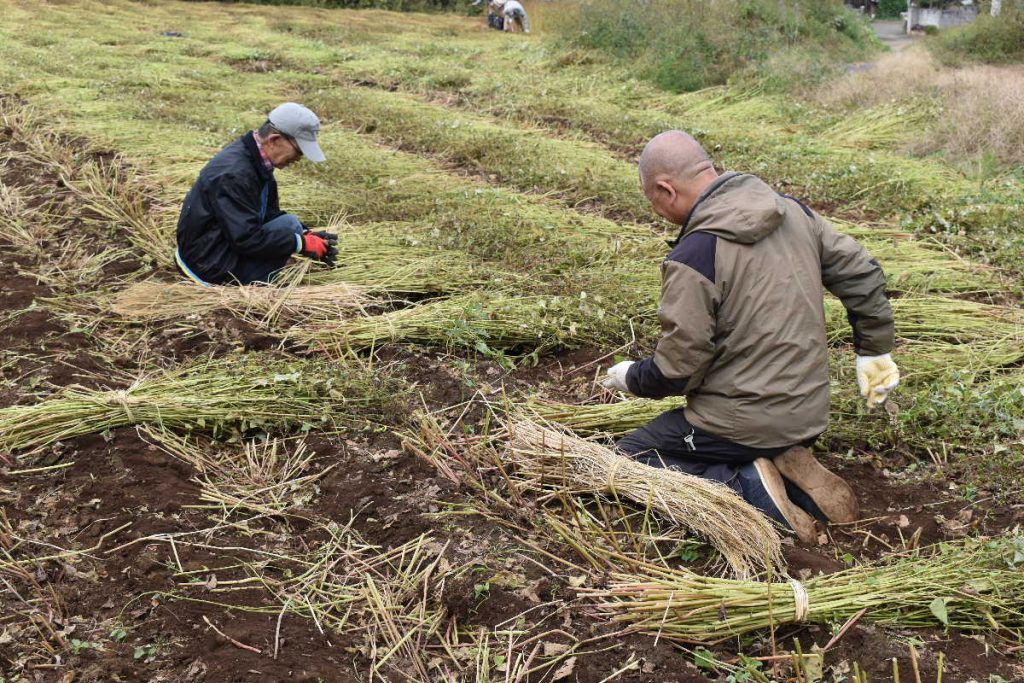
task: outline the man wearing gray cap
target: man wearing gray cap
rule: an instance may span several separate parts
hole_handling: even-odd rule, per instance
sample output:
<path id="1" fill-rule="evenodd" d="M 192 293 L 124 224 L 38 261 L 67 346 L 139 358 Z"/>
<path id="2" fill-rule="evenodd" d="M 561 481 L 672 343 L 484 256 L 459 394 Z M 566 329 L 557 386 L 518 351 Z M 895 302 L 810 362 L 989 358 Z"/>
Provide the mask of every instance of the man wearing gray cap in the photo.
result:
<path id="1" fill-rule="evenodd" d="M 260 129 L 246 133 L 219 152 L 203 169 L 184 201 L 177 228 L 176 262 L 183 273 L 201 285 L 269 283 L 293 253 L 297 253 L 333 265 L 337 236 L 324 231 L 312 232 L 293 214 L 284 213 L 279 206 L 277 185 L 273 174 L 274 168 L 284 168 L 303 157 L 318 164 L 326 159 L 317 142 L 320 121 L 312 111 L 296 103 L 285 103 L 274 109 Z"/>

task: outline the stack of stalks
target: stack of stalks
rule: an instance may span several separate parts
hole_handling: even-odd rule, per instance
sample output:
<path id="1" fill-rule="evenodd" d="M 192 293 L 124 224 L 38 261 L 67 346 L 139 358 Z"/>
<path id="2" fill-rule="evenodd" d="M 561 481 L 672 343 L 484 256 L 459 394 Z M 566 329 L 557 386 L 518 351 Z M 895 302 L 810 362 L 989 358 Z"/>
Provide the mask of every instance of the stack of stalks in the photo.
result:
<path id="1" fill-rule="evenodd" d="M 672 470 L 656 468 L 642 464 L 602 446 L 544 426 L 522 416 L 511 421 L 508 427 L 511 437 L 509 459 L 515 464 L 518 476 L 525 480 L 529 488 L 605 493 L 616 498 L 621 497 L 646 506 L 675 525 L 689 529 L 704 538 L 719 551 L 736 576 L 749 578 L 766 570 L 771 573 L 783 564 L 779 535 L 768 519 L 724 485 Z"/>
<path id="2" fill-rule="evenodd" d="M 592 600 L 615 621 L 631 624 L 633 629 L 679 642 L 712 644 L 756 630 L 804 622 L 825 624 L 842 623 L 867 608 L 866 618 L 876 623 L 904 627 L 950 626 L 970 631 L 1005 630 L 1020 632 L 1024 625 L 1024 575 L 1019 560 L 1020 536 L 987 541 L 975 539 L 918 551 L 880 564 L 862 566 L 800 582 L 776 583 L 735 580 L 702 576 L 686 570 L 651 566 L 645 575 L 616 574 L 609 588 L 590 591 Z"/>
<path id="3" fill-rule="evenodd" d="M 586 305 L 561 297 L 516 296 L 479 293 L 431 301 L 379 315 L 337 322 L 299 325 L 291 329 L 289 338 L 305 345 L 320 345 L 345 349 L 359 349 L 399 342 L 464 346 L 486 353 L 495 350 L 522 347 L 544 349 L 560 346 L 577 346 L 600 341 L 593 327 L 599 322 L 590 318 Z"/>
<path id="4" fill-rule="evenodd" d="M 545 421 L 561 424 L 574 431 L 586 433 L 604 432 L 617 435 L 624 434 L 642 426 L 661 413 L 685 405 L 685 397 L 674 396 L 663 399 L 633 399 L 604 404 L 576 405 L 537 399 L 531 399 L 527 409 Z"/>
<path id="5" fill-rule="evenodd" d="M 384 291 L 396 294 L 439 294 L 452 293 L 485 286 L 513 282 L 522 278 L 510 273 L 499 273 L 477 261 L 463 252 L 402 244 L 395 238 L 389 238 L 361 235 L 340 235 L 338 247 L 341 259 L 334 269 L 319 269 L 306 275 L 305 282 L 317 285 L 330 285 L 345 283 L 375 291 Z"/>
<path id="6" fill-rule="evenodd" d="M 301 322 L 314 320 L 335 321 L 363 311 L 366 307 L 380 302 L 369 296 L 367 288 L 343 283 L 283 287 L 259 285 L 203 287 L 192 283 L 162 283 L 151 280 L 133 285 L 117 294 L 111 306 L 113 312 L 126 320 L 144 322 L 180 319 L 192 314 L 202 314 L 220 310 L 227 310 L 241 318 L 266 325 L 280 321 Z"/>
<path id="7" fill-rule="evenodd" d="M 0 409 L 0 452 L 39 448 L 63 439 L 133 425 L 155 425 L 165 428 L 220 430 L 323 425 L 331 428 L 342 424 L 359 410 L 384 405 L 383 392 L 372 391 L 372 378 L 358 366 L 335 363 L 298 363 L 268 362 L 244 358 L 240 360 L 210 361 L 138 379 L 125 389 L 102 391 L 73 386 L 36 404 Z"/>

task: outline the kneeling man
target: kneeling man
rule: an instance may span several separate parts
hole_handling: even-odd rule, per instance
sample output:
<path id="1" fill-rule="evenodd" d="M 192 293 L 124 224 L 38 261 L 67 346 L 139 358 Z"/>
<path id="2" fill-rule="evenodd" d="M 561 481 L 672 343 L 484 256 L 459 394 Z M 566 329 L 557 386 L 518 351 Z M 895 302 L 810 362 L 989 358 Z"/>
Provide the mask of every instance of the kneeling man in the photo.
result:
<path id="1" fill-rule="evenodd" d="M 293 214 L 280 210 L 274 169 L 284 168 L 303 157 L 318 164 L 326 159 L 318 144 L 319 120 L 311 110 L 296 103 L 285 103 L 271 111 L 265 123 L 256 131 L 249 131 L 220 151 L 203 169 L 184 201 L 177 228 L 176 262 L 184 274 L 201 285 L 269 283 L 294 252 L 330 263 L 335 254 L 336 235 L 325 232 L 312 232 Z"/>
<path id="2" fill-rule="evenodd" d="M 662 266 L 662 290 L 659 310 L 662 332 L 652 357 L 613 365 L 602 384 L 646 398 L 686 395 L 687 407 L 669 411 L 617 442 L 617 449 L 643 462 L 721 481 L 767 515 L 794 530 L 805 543 L 816 539 L 814 517 L 848 523 L 858 517 L 858 504 L 851 486 L 818 463 L 808 448 L 827 427 L 829 412 L 829 375 L 823 295 L 826 289 L 842 301 L 853 329 L 858 382 L 869 407 L 882 403 L 900 380 L 890 354 L 894 344 L 894 322 L 882 268 L 858 242 L 842 234 L 797 199 L 777 193 L 756 176 L 740 173 L 718 174 L 703 148 L 689 134 L 670 130 L 651 139 L 640 157 L 640 180 L 654 211 L 682 228 Z"/>

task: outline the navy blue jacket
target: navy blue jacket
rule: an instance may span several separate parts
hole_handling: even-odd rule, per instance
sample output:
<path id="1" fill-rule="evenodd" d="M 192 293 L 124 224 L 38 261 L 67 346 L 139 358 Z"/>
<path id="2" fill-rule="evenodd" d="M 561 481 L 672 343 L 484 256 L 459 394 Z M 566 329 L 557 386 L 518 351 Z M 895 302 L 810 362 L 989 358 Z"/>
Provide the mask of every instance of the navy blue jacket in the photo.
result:
<path id="1" fill-rule="evenodd" d="M 197 180 L 185 198 L 176 232 L 177 246 L 182 259 L 197 276 L 210 283 L 223 283 L 231 280 L 230 272 L 234 270 L 242 257 L 259 259 L 286 255 L 296 252 L 295 235 L 284 231 L 266 231 L 263 224 L 283 214 L 279 207 L 278 190 L 272 172 L 264 167 L 253 134 L 249 132 L 225 147 L 202 169 Z"/>

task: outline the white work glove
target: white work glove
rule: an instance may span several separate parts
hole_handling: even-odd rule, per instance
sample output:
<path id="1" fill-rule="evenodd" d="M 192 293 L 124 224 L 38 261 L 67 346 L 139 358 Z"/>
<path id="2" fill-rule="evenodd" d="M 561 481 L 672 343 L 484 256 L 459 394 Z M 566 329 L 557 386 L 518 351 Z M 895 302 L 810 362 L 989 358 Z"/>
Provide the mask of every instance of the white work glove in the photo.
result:
<path id="1" fill-rule="evenodd" d="M 898 369 L 889 353 L 878 356 L 857 356 L 856 365 L 856 374 L 861 396 L 866 399 L 866 405 L 869 410 L 885 402 L 890 391 L 898 385 L 900 377 Z"/>
<path id="2" fill-rule="evenodd" d="M 627 374 L 634 361 L 621 361 L 608 369 L 606 377 L 601 380 L 600 384 L 607 389 L 620 391 L 630 393 L 626 379 Z"/>

